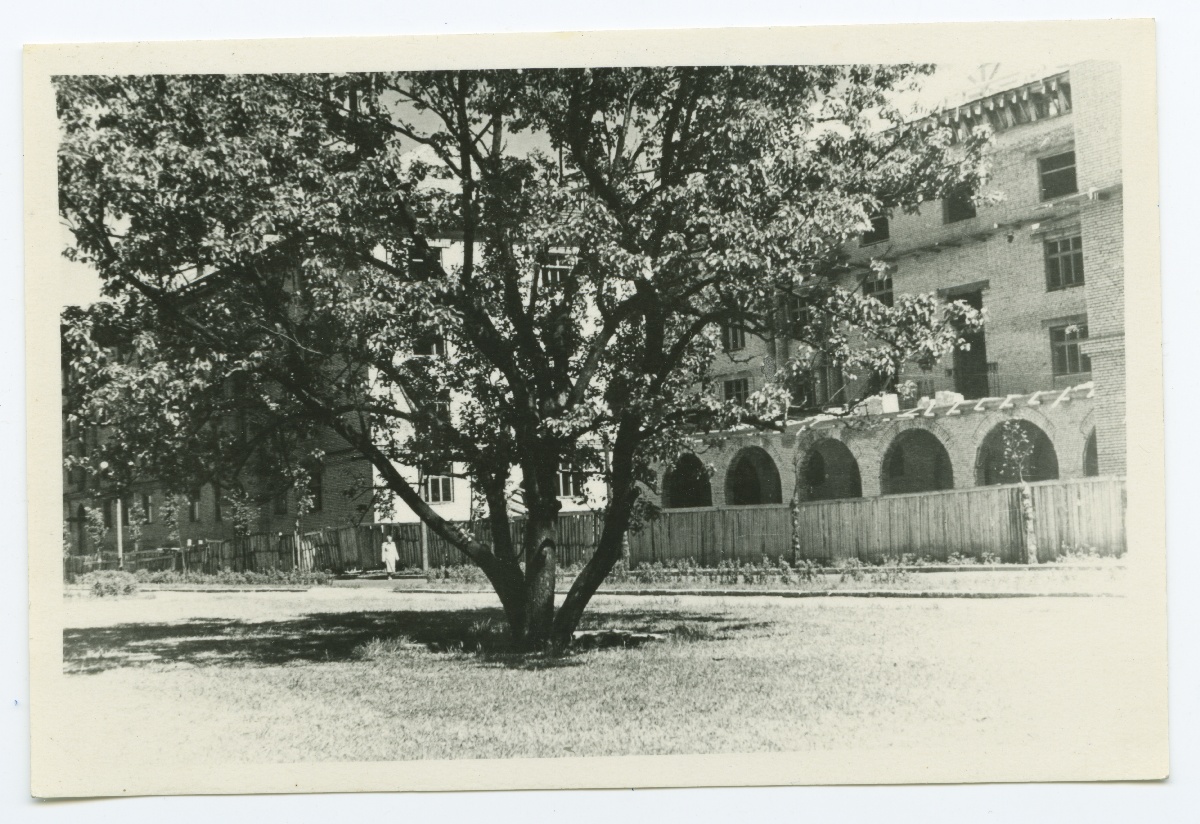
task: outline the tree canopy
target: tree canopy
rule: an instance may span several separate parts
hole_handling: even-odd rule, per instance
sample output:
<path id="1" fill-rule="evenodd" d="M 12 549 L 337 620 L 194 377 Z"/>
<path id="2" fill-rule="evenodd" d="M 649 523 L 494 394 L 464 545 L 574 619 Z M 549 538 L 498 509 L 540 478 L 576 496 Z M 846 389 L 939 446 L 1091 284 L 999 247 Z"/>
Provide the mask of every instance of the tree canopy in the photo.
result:
<path id="1" fill-rule="evenodd" d="M 210 479 L 227 487 L 319 457 L 318 433 L 331 432 L 371 463 L 392 493 L 484 570 L 499 595 L 518 642 L 565 645 L 588 600 L 619 558 L 621 539 L 650 497 L 657 465 L 673 461 L 693 434 L 742 424 L 779 428 L 787 414 L 789 380 L 823 356 L 853 374 L 893 376 L 904 361 L 934 362 L 981 322 L 973 309 L 927 296 L 898 296 L 891 307 L 844 286 L 847 244 L 880 212 L 918 209 L 923 202 L 981 184 L 986 134 L 953 145 L 948 131 L 906 121 L 893 96 L 931 71 L 922 66 L 790 66 L 404 72 L 339 75 L 70 76 L 58 78 L 60 209 L 76 240 L 66 255 L 97 268 L 107 300 L 63 316 L 78 419 L 107 426 L 112 435 L 91 459 L 188 487 Z M 553 590 L 558 468 L 565 463 L 602 474 L 609 490 L 600 545 L 556 612 Z M 727 324 L 767 338 L 783 333 L 805 344 L 746 402 L 726 402 L 705 379 Z M 439 517 L 405 478 L 401 467 L 462 465 L 486 503 L 492 541 L 481 543 Z M 529 522 L 523 547 L 513 547 L 508 528 L 510 479 L 516 477 Z M 431 238 L 461 239 L 462 261 L 444 266 Z M 781 308 L 790 302 L 807 308 L 781 330 Z"/>

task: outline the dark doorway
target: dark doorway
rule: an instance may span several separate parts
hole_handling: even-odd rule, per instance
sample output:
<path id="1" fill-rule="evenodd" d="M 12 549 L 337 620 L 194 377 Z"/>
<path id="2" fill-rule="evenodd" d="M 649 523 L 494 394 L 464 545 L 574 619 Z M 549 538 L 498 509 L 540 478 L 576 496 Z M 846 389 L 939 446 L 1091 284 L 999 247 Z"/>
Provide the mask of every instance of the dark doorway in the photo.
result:
<path id="1" fill-rule="evenodd" d="M 1093 429 L 1086 441 L 1083 462 L 1083 472 L 1084 476 L 1093 477 L 1099 475 L 1098 450 L 1096 433 Z"/>
<path id="2" fill-rule="evenodd" d="M 857 462 L 848 448 L 840 441 L 828 437 L 814 445 L 806 456 L 801 477 L 803 484 L 801 491 L 801 500 L 824 500 L 862 497 L 861 480 Z"/>
<path id="3" fill-rule="evenodd" d="M 964 336 L 968 349 L 954 349 L 953 363 L 955 391 L 962 394 L 966 399 L 975 399 L 989 396 L 989 374 L 984 332 L 981 330 Z M 951 295 L 948 299 L 964 301 L 977 310 L 982 309 L 982 289 L 970 292 Z"/>
<path id="4" fill-rule="evenodd" d="M 663 508 L 673 508 L 712 507 L 711 487 L 707 470 L 698 457 L 690 452 L 679 457 L 675 465 L 666 475 L 663 486 Z"/>
<path id="5" fill-rule="evenodd" d="M 782 502 L 780 477 L 774 462 L 765 450 L 759 447 L 746 447 L 739 452 L 727 471 L 725 487 L 726 491 L 726 504 L 730 506 L 743 506 L 765 504 L 777 504 Z"/>
<path id="6" fill-rule="evenodd" d="M 948 453 L 937 437 L 924 430 L 912 429 L 900 433 L 892 442 L 882 459 L 881 490 L 883 495 L 912 493 L 952 489 L 954 485 L 952 469 Z"/>

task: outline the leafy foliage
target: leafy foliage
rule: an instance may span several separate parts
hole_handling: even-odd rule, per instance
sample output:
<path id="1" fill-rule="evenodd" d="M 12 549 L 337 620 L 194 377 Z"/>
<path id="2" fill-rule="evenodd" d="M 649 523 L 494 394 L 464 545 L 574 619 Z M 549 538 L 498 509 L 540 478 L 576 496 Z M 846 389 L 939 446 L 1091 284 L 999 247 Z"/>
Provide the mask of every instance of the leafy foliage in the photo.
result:
<path id="1" fill-rule="evenodd" d="M 104 542 L 110 531 L 106 523 L 103 510 L 98 507 L 86 507 L 85 512 L 86 519 L 84 528 L 89 544 L 98 556 L 101 552 Z"/>
<path id="2" fill-rule="evenodd" d="M 1001 425 L 1001 433 L 1000 478 L 1002 482 L 1023 482 L 1030 471 L 1030 462 L 1035 449 L 1035 445 L 1026 426 L 1018 419 L 1004 421 Z"/>

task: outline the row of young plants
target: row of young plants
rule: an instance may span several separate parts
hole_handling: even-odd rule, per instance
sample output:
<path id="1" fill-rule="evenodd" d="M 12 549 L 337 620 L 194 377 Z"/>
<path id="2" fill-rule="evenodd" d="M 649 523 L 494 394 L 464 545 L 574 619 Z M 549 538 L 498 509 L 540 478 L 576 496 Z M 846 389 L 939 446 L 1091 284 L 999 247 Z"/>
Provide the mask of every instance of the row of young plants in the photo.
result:
<path id="1" fill-rule="evenodd" d="M 331 573 L 324 571 L 271 570 L 262 572 L 224 570 L 216 573 L 140 570 L 133 572 L 121 570 L 99 570 L 75 576 L 72 583 L 90 587 L 93 594 L 101 597 L 135 594 L 142 584 L 165 585 L 269 586 L 315 586 L 326 585 L 334 578 Z"/>
<path id="2" fill-rule="evenodd" d="M 773 559 L 765 555 L 757 563 L 723 560 L 715 567 L 704 567 L 692 558 L 658 561 L 631 568 L 623 561 L 616 565 L 606 581 L 605 585 L 657 585 L 661 584 L 744 585 L 827 583 L 832 579 L 839 583 L 865 581 L 880 585 L 903 583 L 909 579 L 913 570 L 978 566 L 1001 566 L 1003 561 L 995 554 L 985 553 L 979 556 L 952 553 L 943 560 L 909 554 L 873 562 L 851 557 L 823 563 L 811 560 L 802 560 L 792 563 L 782 556 Z M 480 569 L 472 565 L 453 565 L 431 568 L 425 575 L 428 584 L 486 585 L 487 581 Z M 1112 558 L 1111 554 L 1102 553 L 1092 548 L 1063 546 L 1056 558 L 1057 563 L 1074 563 Z M 562 582 L 573 580 L 582 569 L 582 563 L 559 566 L 557 573 Z"/>
<path id="3" fill-rule="evenodd" d="M 877 583 L 896 583 L 907 579 L 909 572 L 895 561 L 869 565 L 857 559 L 846 559 L 827 566 L 810 560 L 801 560 L 794 564 L 782 557 L 772 559 L 764 555 L 759 563 L 740 562 L 735 560 L 722 561 L 715 567 L 702 567 L 692 558 L 643 564 L 631 569 L 624 561 L 617 563 L 604 585 L 649 585 L 672 584 L 721 585 L 796 585 L 827 581 L 827 576 L 831 575 L 841 582 L 869 579 Z M 427 583 L 438 585 L 486 585 L 486 580 L 479 568 L 469 565 L 454 565 L 430 569 L 426 574 Z M 556 572 L 561 581 L 573 581 L 583 567 L 580 563 L 561 566 Z"/>

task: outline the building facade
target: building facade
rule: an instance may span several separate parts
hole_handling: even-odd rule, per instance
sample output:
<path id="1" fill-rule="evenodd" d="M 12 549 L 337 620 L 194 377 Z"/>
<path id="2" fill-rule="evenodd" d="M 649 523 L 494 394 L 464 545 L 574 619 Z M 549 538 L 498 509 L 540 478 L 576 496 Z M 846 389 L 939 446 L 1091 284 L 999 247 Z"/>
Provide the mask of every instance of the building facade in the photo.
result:
<path id="1" fill-rule="evenodd" d="M 966 351 L 956 351 L 931 369 L 907 367 L 898 380 L 916 388 L 912 397 L 883 396 L 869 400 L 848 417 L 825 415 L 795 422 L 785 433 L 738 432 L 707 439 L 663 478 L 662 494 L 665 507 L 756 504 L 929 491 L 1001 482 L 999 425 L 1011 420 L 1032 444 L 1031 480 L 1125 473 L 1125 398 L 1120 79 L 1117 65 L 1091 61 L 946 109 L 928 122 L 949 127 L 961 138 L 982 124 L 992 128 L 991 171 L 983 199 L 933 201 L 912 214 L 882 214 L 851 249 L 843 284 L 890 303 L 898 294 L 932 293 L 985 310 L 987 322 Z M 794 343 L 725 332 L 725 350 L 712 371 L 714 380 L 727 398 L 743 398 L 769 380 Z M 862 388 L 830 366 L 815 374 L 812 389 L 822 404 L 832 408 L 862 394 Z M 874 275 L 872 259 L 888 264 L 884 276 Z"/>

